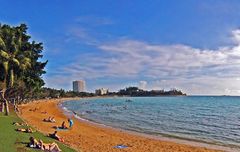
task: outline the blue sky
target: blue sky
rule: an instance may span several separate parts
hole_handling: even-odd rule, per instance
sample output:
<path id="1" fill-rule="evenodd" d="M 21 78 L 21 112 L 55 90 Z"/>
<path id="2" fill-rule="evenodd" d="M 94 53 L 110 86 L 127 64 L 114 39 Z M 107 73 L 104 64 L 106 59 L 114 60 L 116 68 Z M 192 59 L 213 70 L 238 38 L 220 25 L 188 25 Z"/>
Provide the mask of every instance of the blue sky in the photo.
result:
<path id="1" fill-rule="evenodd" d="M 71 80 L 85 79 L 88 91 L 92 91 L 96 88 L 103 87 L 110 88 L 110 90 L 116 90 L 131 85 L 138 86 L 147 89 L 163 89 L 178 88 L 189 94 L 219 94 L 240 95 L 240 34 L 239 30 L 240 24 L 240 0 L 186 0 L 182 1 L 176 0 L 123 0 L 119 1 L 105 0 L 90 0 L 86 1 L 72 0 L 67 1 L 51 0 L 32 1 L 28 0 L 23 1 L 11 0 L 6 1 L 1 1 L 0 10 L 0 22 L 15 25 L 22 23 L 26 23 L 29 27 L 29 32 L 34 40 L 40 41 L 44 43 L 44 58 L 49 60 L 47 67 L 47 74 L 43 77 L 48 87 L 71 89 Z"/>

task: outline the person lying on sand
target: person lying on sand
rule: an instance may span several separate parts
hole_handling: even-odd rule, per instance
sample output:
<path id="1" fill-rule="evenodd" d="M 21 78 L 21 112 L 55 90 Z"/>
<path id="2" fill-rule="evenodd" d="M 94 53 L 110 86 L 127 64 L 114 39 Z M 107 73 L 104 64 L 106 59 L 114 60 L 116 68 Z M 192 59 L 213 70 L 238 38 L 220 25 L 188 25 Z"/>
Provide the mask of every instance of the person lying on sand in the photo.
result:
<path id="1" fill-rule="evenodd" d="M 54 143 L 43 143 L 43 141 L 41 140 L 39 140 L 39 146 L 41 150 L 52 152 L 61 152 L 61 150 L 57 144 L 53 142 Z"/>
<path id="2" fill-rule="evenodd" d="M 16 130 L 16 131 L 28 133 L 33 133 L 34 131 L 30 128 L 25 129 L 23 128 L 19 128 L 17 129 Z"/>
<path id="3" fill-rule="evenodd" d="M 48 114 L 47 113 L 46 111 L 44 111 L 40 113 L 44 114 Z"/>
<path id="4" fill-rule="evenodd" d="M 34 109 L 30 109 L 28 110 L 34 112 L 38 110 L 40 108 L 35 108 Z"/>
<path id="5" fill-rule="evenodd" d="M 61 142 L 65 142 L 63 141 L 65 140 L 57 135 L 57 131 L 56 131 L 53 133 L 48 135 L 48 136 Z"/>
<path id="6" fill-rule="evenodd" d="M 50 117 L 49 115 L 49 118 L 45 119 L 44 117 L 43 121 L 48 122 L 56 123 L 55 122 L 57 121 L 53 118 L 55 117 Z"/>

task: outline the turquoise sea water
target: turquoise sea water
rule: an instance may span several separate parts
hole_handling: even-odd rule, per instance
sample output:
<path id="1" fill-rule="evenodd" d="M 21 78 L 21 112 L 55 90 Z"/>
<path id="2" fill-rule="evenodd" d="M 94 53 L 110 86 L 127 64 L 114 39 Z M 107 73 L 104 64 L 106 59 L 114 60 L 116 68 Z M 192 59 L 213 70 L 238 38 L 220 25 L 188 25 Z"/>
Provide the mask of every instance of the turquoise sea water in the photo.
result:
<path id="1" fill-rule="evenodd" d="M 179 138 L 195 141 L 205 142 L 217 145 L 220 145 L 229 147 L 240 148 L 240 97 L 214 96 L 189 96 L 185 97 L 125 97 L 109 98 L 87 99 L 82 99 L 78 101 L 70 101 L 62 103 L 62 106 L 69 110 L 77 113 L 80 117 L 110 126 L 127 130 L 129 130 L 157 136 L 163 136 Z"/>

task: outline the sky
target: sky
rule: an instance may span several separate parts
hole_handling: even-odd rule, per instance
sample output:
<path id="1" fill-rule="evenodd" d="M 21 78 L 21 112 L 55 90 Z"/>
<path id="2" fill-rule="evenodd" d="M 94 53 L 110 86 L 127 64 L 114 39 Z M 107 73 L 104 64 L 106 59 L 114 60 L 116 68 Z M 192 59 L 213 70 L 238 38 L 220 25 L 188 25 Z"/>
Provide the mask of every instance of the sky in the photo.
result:
<path id="1" fill-rule="evenodd" d="M 0 22 L 3 24 L 17 25 L 21 23 L 26 23 L 29 28 L 28 32 L 32 36 L 32 40 L 44 43 L 43 60 L 49 60 L 46 70 L 48 72 L 43 77 L 47 87 L 60 88 L 68 90 L 72 90 L 72 80 L 86 80 L 87 91 L 93 91 L 97 88 L 109 88 L 112 92 L 128 86 L 137 86 L 143 89 L 151 90 L 154 89 L 166 89 L 176 88 L 191 95 L 240 95 L 240 1 L 238 0 L 163 0 L 123 0 L 119 1 L 107 0 L 89 0 L 85 1 L 73 0 L 64 1 L 56 0 L 44 0 L 38 1 L 26 0 L 22 1 L 16 0 L 0 0 Z"/>

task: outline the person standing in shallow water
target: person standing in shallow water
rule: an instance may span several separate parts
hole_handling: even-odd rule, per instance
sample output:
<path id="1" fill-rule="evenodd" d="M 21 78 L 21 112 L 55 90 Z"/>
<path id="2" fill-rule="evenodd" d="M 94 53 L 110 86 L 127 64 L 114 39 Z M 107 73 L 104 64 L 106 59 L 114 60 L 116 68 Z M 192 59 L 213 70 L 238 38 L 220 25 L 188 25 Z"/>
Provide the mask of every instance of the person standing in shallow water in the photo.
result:
<path id="1" fill-rule="evenodd" d="M 68 120 L 69 124 L 69 128 L 72 128 L 74 123 L 73 124 L 73 120 L 69 118 Z"/>

